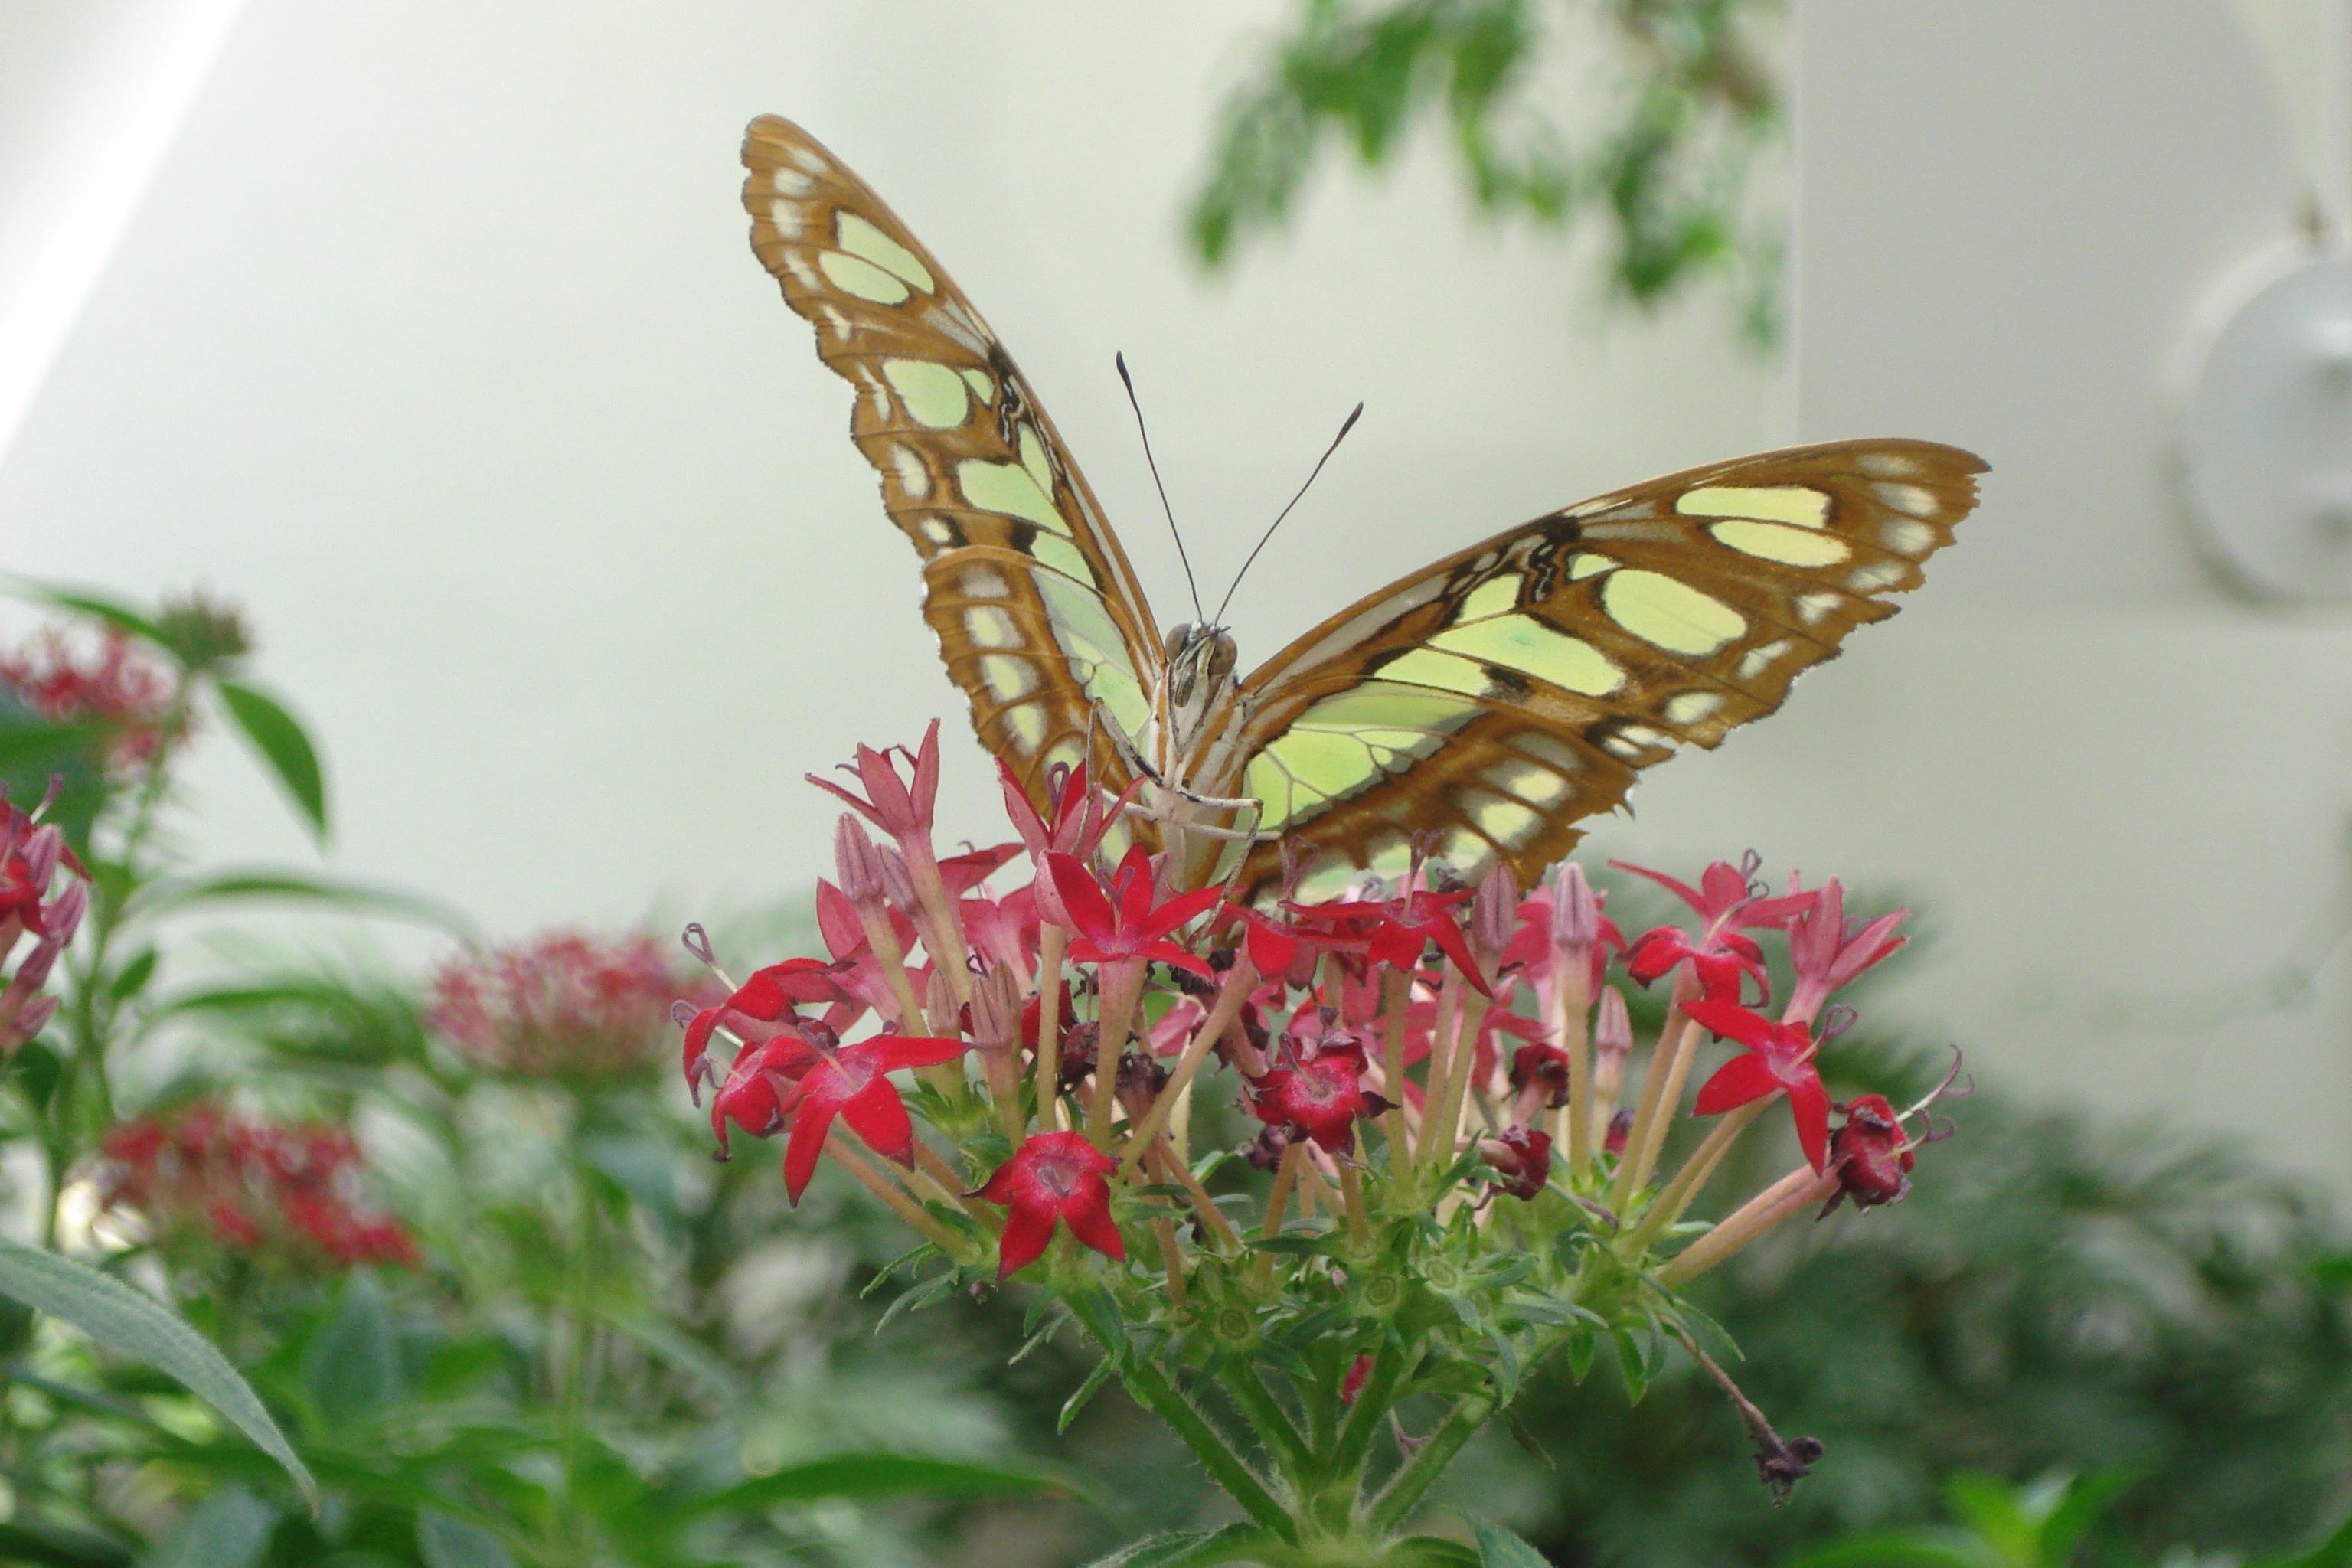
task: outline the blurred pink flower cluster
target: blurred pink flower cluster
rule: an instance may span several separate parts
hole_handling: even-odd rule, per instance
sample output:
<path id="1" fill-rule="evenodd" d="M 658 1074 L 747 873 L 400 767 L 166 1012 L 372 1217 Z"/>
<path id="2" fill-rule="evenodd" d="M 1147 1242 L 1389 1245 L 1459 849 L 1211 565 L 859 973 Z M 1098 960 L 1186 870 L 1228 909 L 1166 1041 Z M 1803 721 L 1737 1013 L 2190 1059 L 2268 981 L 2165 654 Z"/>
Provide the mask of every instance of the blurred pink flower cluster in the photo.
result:
<path id="1" fill-rule="evenodd" d="M 146 764 L 163 746 L 185 739 L 191 722 L 187 711 L 177 708 L 173 680 L 163 668 L 140 652 L 126 631 L 109 626 L 93 647 L 57 627 L 47 627 L 16 650 L 0 656 L 0 685 L 39 717 L 55 723 L 94 722 L 110 732 L 109 761 L 115 766 L 128 768 Z"/>
<path id="2" fill-rule="evenodd" d="M 136 1211 L 166 1251 L 196 1244 L 227 1247 L 265 1263 L 313 1274 L 373 1264 L 415 1267 L 418 1251 L 409 1233 L 396 1219 L 362 1205 L 364 1167 L 359 1147 L 345 1129 L 317 1121 L 275 1121 L 242 1117 L 210 1100 L 197 1100 L 170 1114 L 121 1124 L 105 1136 L 101 1194 L 108 1209 Z"/>
<path id="3" fill-rule="evenodd" d="M 559 930 L 506 947 L 457 955 L 434 979 L 427 1023 L 481 1070 L 521 1078 L 606 1080 L 633 1077 L 646 1068 L 664 1047 L 671 1005 L 681 982 L 660 945 L 644 934 L 601 936 Z"/>

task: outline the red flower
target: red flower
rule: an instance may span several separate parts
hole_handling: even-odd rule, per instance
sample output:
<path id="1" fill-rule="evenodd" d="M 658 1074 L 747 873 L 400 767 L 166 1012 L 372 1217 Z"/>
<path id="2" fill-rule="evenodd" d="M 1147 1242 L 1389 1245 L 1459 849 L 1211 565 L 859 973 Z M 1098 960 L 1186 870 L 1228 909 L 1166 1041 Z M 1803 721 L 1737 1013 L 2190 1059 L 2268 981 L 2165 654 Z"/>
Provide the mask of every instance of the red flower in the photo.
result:
<path id="1" fill-rule="evenodd" d="M 1139 844 L 1131 847 L 1112 877 L 1108 894 L 1084 863 L 1072 855 L 1055 852 L 1047 857 L 1052 879 L 1071 929 L 1079 938 L 1069 946 L 1070 956 L 1076 961 L 1098 963 L 1139 963 L 1155 960 L 1210 979 L 1214 973 L 1208 963 L 1166 937 L 1218 902 L 1223 891 L 1215 886 L 1177 895 L 1156 906 L 1154 871 L 1149 851 Z"/>
<path id="2" fill-rule="evenodd" d="M 755 1045 L 772 1037 L 778 1027 L 796 1018 L 798 1006 L 839 1001 L 843 994 L 835 978 L 835 966 L 810 958 L 793 958 L 757 971 L 721 1003 L 693 1012 L 684 1026 L 683 1060 L 686 1079 L 698 1103 L 701 1083 L 719 1081 L 707 1057 L 710 1038 L 722 1024 L 745 1042 Z"/>
<path id="3" fill-rule="evenodd" d="M 1567 1052 L 1545 1041 L 1532 1041 L 1518 1047 L 1511 1060 L 1509 1081 L 1513 1089 L 1524 1095 L 1533 1087 L 1543 1095 L 1543 1106 L 1556 1110 L 1567 1104 L 1570 1091 L 1570 1059 Z"/>
<path id="4" fill-rule="evenodd" d="M 1336 900 L 1315 905 L 1286 904 L 1302 934 L 1323 947 L 1359 954 L 1366 963 L 1409 969 L 1417 967 L 1432 942 L 1481 994 L 1491 994 L 1452 910 L 1474 897 L 1469 889 L 1443 893 L 1416 889 L 1388 900 Z"/>
<path id="5" fill-rule="evenodd" d="M 552 931 L 517 945 L 460 955 L 445 964 L 435 977 L 428 1023 L 481 1068 L 528 1077 L 622 1078 L 647 1065 L 678 988 L 662 948 L 643 934 L 605 937 Z"/>
<path id="6" fill-rule="evenodd" d="M 1363 1059 L 1352 1050 L 1334 1050 L 1291 1068 L 1270 1070 L 1251 1085 L 1250 1108 L 1261 1121 L 1308 1138 L 1328 1151 L 1342 1152 L 1349 1148 L 1356 1119 L 1387 1110 L 1388 1101 L 1362 1088 Z"/>
<path id="7" fill-rule="evenodd" d="M 727 1124 L 731 1122 L 757 1139 L 770 1137 L 784 1124 L 783 1093 L 818 1060 L 814 1048 L 792 1029 L 785 1029 L 747 1047 L 738 1056 L 712 1100 L 710 1112 L 713 1133 L 719 1146 L 715 1157 L 723 1161 L 731 1155 Z"/>
<path id="8" fill-rule="evenodd" d="M 1815 1172 L 1826 1169 L 1829 1101 L 1814 1060 L 1818 1047 L 1806 1024 L 1776 1023 L 1736 1004 L 1718 1000 L 1694 1000 L 1684 1006 L 1689 1016 L 1714 1033 L 1748 1047 L 1748 1052 L 1723 1066 L 1700 1089 L 1694 1108 L 1698 1115 L 1716 1115 L 1785 1090 L 1790 1100 L 1801 1148 Z"/>
<path id="9" fill-rule="evenodd" d="M 1841 1107 L 1846 1120 L 1832 1136 L 1830 1145 L 1832 1167 L 1841 1185 L 1822 1211 L 1824 1215 L 1848 1198 L 1860 1209 L 1897 1202 L 1910 1191 L 1908 1173 L 1916 1164 L 1916 1146 L 1906 1135 L 1895 1109 L 1883 1096 L 1866 1095 Z"/>
<path id="10" fill-rule="evenodd" d="M 1906 944 L 1907 940 L 1892 934 L 1909 911 L 1900 909 L 1853 930 L 1844 917 L 1843 885 L 1833 876 L 1823 885 L 1811 904 L 1789 927 L 1790 953 L 1797 980 L 1784 1016 L 1793 1020 L 1811 1021 L 1829 996 Z"/>
<path id="11" fill-rule="evenodd" d="M 1007 842 L 986 847 L 971 849 L 962 854 L 950 857 L 938 862 L 945 888 L 951 896 L 960 897 L 979 887 L 992 875 L 1021 853 L 1024 847 L 1019 842 Z"/>
<path id="12" fill-rule="evenodd" d="M 833 1121 L 838 1114 L 877 1153 L 911 1169 L 915 1131 L 898 1087 L 886 1076 L 893 1070 L 934 1065 L 956 1059 L 969 1047 L 962 1040 L 884 1035 L 851 1046 L 818 1052 L 819 1059 L 791 1085 L 781 1103 L 781 1110 L 793 1119 L 784 1167 L 789 1199 L 795 1206 L 814 1173 Z"/>
<path id="13" fill-rule="evenodd" d="M 27 708 L 52 723 L 94 722 L 112 731 L 110 762 L 121 768 L 146 763 L 161 747 L 186 738 L 189 716 L 173 713 L 173 683 L 164 671 L 138 650 L 125 631 L 107 628 L 94 658 L 70 645 L 62 631 L 48 627 L 23 649 L 0 658 L 0 682 Z"/>
<path id="14" fill-rule="evenodd" d="M 1752 856 L 1739 868 L 1719 860 L 1706 868 L 1697 890 L 1667 875 L 1625 862 L 1611 861 L 1612 866 L 1640 875 L 1669 889 L 1700 916 L 1702 928 L 1696 939 L 1677 926 L 1660 926 L 1637 938 L 1626 953 L 1629 974 L 1644 986 L 1687 963 L 1704 996 L 1735 1002 L 1739 998 L 1742 973 L 1752 975 L 1761 986 L 1768 975 L 1759 946 L 1741 930 L 1780 928 L 1811 905 L 1816 895 L 1808 891 L 1778 898 L 1762 898 L 1751 882 L 1756 864 Z"/>
<path id="15" fill-rule="evenodd" d="M 1081 1243 L 1118 1261 L 1126 1258 L 1123 1240 L 1109 1208 L 1108 1175 L 1117 1162 L 1093 1146 L 1081 1131 L 1060 1131 L 1032 1134 L 976 1194 L 982 1199 L 1009 1206 L 1007 1223 L 1000 1243 L 1000 1281 L 1034 1261 L 1049 1244 L 1056 1220 L 1063 1221 Z"/>

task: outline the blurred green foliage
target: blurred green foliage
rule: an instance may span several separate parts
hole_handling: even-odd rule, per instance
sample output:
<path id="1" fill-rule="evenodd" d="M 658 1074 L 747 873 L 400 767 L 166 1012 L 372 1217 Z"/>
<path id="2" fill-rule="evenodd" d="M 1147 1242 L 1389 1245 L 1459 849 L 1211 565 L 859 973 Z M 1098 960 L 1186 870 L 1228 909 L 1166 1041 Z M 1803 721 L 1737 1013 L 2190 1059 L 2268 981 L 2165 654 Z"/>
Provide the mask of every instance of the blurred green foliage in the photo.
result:
<path id="1" fill-rule="evenodd" d="M 1212 266 L 1227 262 L 1247 239 L 1288 222 L 1326 146 L 1337 142 L 1368 168 L 1394 163 L 1421 120 L 1441 121 L 1477 208 L 1557 227 L 1585 219 L 1603 234 L 1612 290 L 1650 309 L 1706 280 L 1729 291 L 1748 336 L 1759 346 L 1778 341 L 1780 224 L 1756 212 L 1749 174 L 1782 129 L 1782 96 L 1766 49 L 1783 11 L 1776 0 L 1303 0 L 1290 30 L 1273 43 L 1224 111 L 1208 174 L 1191 202 L 1188 227 L 1196 252 Z"/>

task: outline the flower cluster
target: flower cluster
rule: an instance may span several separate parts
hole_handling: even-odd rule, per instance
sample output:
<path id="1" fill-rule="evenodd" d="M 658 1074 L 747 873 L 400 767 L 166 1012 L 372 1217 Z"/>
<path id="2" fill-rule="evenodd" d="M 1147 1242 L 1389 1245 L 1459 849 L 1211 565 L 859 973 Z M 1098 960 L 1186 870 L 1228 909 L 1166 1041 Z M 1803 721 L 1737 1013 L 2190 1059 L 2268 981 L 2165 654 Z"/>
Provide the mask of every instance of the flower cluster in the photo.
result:
<path id="1" fill-rule="evenodd" d="M 1499 868 L 1467 888 L 1417 857 L 1397 882 L 1365 882 L 1339 899 L 1237 907 L 1218 885 L 1182 887 L 1138 834 L 1142 807 L 1066 770 L 1036 802 L 1003 773 L 1014 841 L 942 858 L 933 846 L 939 727 L 913 752 L 859 749 L 856 792 L 816 780 L 851 806 L 836 831 L 837 879 L 817 889 L 824 951 L 768 964 L 707 1007 L 683 1010 L 686 1079 L 709 1107 L 722 1154 L 732 1133 L 785 1139 L 787 1188 L 795 1204 L 826 1161 L 905 1217 L 946 1266 L 917 1296 L 1027 1271 L 1268 1530 L 1349 1541 L 1391 1528 L 1464 1439 L 1513 1396 L 1523 1367 L 1561 1348 L 1579 1373 L 1605 1344 L 1638 1383 L 1672 1342 L 1706 1363 L 1679 1289 L 1810 1205 L 1873 1207 L 1901 1197 L 1925 1131 L 1877 1095 L 1835 1104 L 1822 1081 L 1820 1050 L 1851 1018 L 1829 998 L 1901 947 L 1900 911 L 1853 925 L 1839 882 L 1769 891 L 1754 860 L 1709 866 L 1695 886 L 1630 866 L 1684 901 L 1696 918 L 1624 938 L 1575 864 L 1528 891 Z M 1710 1226 L 1690 1216 L 1742 1134 L 1784 1105 L 1801 1162 Z M 1408 1443 L 1397 1479 L 1317 1526 L 1305 1489 L 1358 1484 L 1381 1421 L 1417 1393 L 1454 1402 L 1434 1432 Z M 1171 1375 L 1222 1384 L 1266 1447 L 1271 1480 L 1219 1445 Z M 1758 1461 L 1777 1487 L 1801 1475 L 1813 1450 L 1761 1430 Z M 1628 985 L 1664 991 L 1664 1021 L 1638 1068 Z M 1795 983 L 1775 1008 L 1767 941 L 1783 951 Z M 1690 1093 L 1714 1037 L 1737 1047 Z M 992 884 L 1025 858 L 1025 882 Z"/>
<path id="2" fill-rule="evenodd" d="M 399 1221 L 362 1206 L 358 1190 L 364 1175 L 360 1150 L 346 1130 L 313 1121 L 278 1122 L 242 1118 L 213 1101 L 199 1100 L 171 1114 L 118 1125 L 104 1137 L 100 1191 L 108 1209 L 137 1211 L 159 1246 L 202 1254 L 224 1247 L 299 1273 L 329 1273 L 372 1263 L 412 1267 L 418 1261 L 415 1241 Z"/>
<path id="3" fill-rule="evenodd" d="M 643 934 L 601 936 L 554 931 L 514 945 L 459 955 L 444 965 L 434 978 L 427 1023 L 481 1070 L 521 1078 L 610 1081 L 634 1076 L 649 1067 L 663 1047 L 666 1026 L 680 982 L 660 945 Z"/>
<path id="4" fill-rule="evenodd" d="M 0 963 L 4 963 L 28 937 L 32 942 L 0 991 L 0 1058 L 13 1055 L 45 1027 L 58 1010 L 60 999 L 44 990 L 55 964 L 74 936 L 88 908 L 89 884 L 79 861 L 65 845 L 57 826 L 39 821 L 57 793 L 53 785 L 51 798 L 29 814 L 7 800 L 0 789 Z"/>
<path id="5" fill-rule="evenodd" d="M 0 686 L 37 715 L 53 723 L 94 723 L 109 733 L 108 759 L 116 767 L 129 769 L 148 763 L 160 751 L 186 738 L 191 720 L 178 700 L 173 680 L 162 666 L 141 653 L 127 631 L 109 626 L 92 647 L 72 638 L 59 627 L 44 628 L 21 648 L 0 656 Z"/>

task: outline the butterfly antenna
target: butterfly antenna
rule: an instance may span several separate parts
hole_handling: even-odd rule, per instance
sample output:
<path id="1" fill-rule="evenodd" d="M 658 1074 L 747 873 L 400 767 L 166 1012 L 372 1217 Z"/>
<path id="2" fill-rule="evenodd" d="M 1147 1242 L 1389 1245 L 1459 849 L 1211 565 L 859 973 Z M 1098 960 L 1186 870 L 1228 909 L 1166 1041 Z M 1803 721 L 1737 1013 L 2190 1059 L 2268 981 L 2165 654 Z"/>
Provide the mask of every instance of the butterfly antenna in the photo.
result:
<path id="1" fill-rule="evenodd" d="M 1150 446 L 1148 432 L 1131 377 L 1124 361 L 1123 353 L 1115 353 L 1115 364 L 1134 411 L 1148 464 L 1163 506 L 1187 580 L 1197 618 L 1205 621 L 1192 569 Z"/>
<path id="2" fill-rule="evenodd" d="M 1213 624 L 1222 624 L 1226 607 L 1258 555 L 1313 483 L 1331 457 L 1360 417 L 1365 405 L 1360 402 L 1345 419 L 1338 433 L 1300 489 L 1269 527 L 1247 557 L 1221 604 Z"/>

